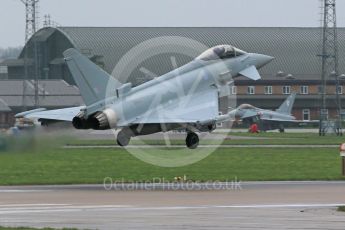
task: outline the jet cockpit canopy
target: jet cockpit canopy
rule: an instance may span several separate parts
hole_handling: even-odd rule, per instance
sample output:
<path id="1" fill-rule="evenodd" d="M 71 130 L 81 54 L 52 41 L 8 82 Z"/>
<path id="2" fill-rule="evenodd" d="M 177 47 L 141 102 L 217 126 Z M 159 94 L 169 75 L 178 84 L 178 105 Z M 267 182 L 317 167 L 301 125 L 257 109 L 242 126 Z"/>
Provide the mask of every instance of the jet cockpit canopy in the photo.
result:
<path id="1" fill-rule="evenodd" d="M 242 104 L 237 108 L 240 109 L 257 109 L 257 108 L 249 104 Z"/>
<path id="2" fill-rule="evenodd" d="M 212 60 L 223 59 L 231 58 L 235 57 L 240 56 L 246 53 L 246 52 L 239 49 L 230 45 L 218 45 L 207 50 L 200 55 L 195 59 L 199 60 L 208 61 Z"/>

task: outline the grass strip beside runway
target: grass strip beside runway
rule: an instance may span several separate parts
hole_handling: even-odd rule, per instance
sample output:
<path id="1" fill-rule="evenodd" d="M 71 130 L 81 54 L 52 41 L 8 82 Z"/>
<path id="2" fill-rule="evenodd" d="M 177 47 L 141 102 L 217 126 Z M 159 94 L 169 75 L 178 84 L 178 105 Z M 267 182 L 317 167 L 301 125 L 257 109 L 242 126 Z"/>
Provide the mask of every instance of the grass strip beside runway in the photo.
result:
<path id="1" fill-rule="evenodd" d="M 345 141 L 345 137 L 340 137 L 333 135 L 325 136 L 321 137 L 315 133 L 261 133 L 257 134 L 243 133 L 229 133 L 230 136 L 224 140 L 223 144 L 226 145 L 339 145 Z M 71 139 L 66 141 L 66 144 L 71 145 L 117 145 L 115 139 L 95 140 L 81 140 Z M 145 143 L 151 145 L 167 145 L 164 139 L 158 140 L 146 139 L 143 137 L 140 142 L 134 139 L 129 143 L 132 145 L 141 144 Z M 209 145 L 214 144 L 219 142 L 211 139 L 202 139 L 200 143 L 205 145 Z M 180 140 L 170 140 L 172 145 L 185 145 L 183 134 Z M 246 139 L 240 139 L 237 137 L 245 137 Z M 259 137 L 261 139 L 254 139 Z M 252 137 L 253 139 L 247 139 Z"/>
<path id="2" fill-rule="evenodd" d="M 240 149 L 220 148 L 206 158 L 192 165 L 175 168 L 165 168 L 151 165 L 139 160 L 123 149 L 73 149 L 47 148 L 45 149 L 29 150 L 19 153 L 14 152 L 0 153 L 0 185 L 22 185 L 45 184 L 102 184 L 105 177 L 110 177 L 114 180 L 123 180 L 127 182 L 136 182 L 151 181 L 155 178 L 163 178 L 167 181 L 173 181 L 173 177 L 186 175 L 188 179 L 201 182 L 210 181 L 230 181 L 236 179 L 244 181 L 307 180 L 343 180 L 340 171 L 340 159 L 338 149 L 334 148 L 319 148 L 313 149 L 303 148 L 246 148 Z M 190 150 L 176 152 L 176 150 L 167 148 L 168 149 L 148 149 L 154 154 L 160 155 L 169 154 L 178 157 L 178 154 L 190 154 Z"/>

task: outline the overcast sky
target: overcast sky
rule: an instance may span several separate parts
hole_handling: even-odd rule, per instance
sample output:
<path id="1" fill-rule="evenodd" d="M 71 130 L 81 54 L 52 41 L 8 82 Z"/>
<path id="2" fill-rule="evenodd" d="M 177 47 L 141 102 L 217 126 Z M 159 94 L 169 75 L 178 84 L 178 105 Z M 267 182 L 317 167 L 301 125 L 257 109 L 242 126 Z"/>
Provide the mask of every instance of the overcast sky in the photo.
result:
<path id="1" fill-rule="evenodd" d="M 319 0 L 40 0 L 40 15 L 42 20 L 44 14 L 50 14 L 53 20 L 64 26 L 103 26 L 107 27 L 116 26 L 144 26 L 148 27 L 153 26 L 184 26 L 188 27 L 195 26 L 248 27 L 316 27 L 320 25 L 320 4 Z M 0 29 L 1 27 L 0 40 L 0 47 L 16 46 L 24 44 L 25 19 L 25 8 L 23 4 L 20 0 L 1 0 Z M 338 27 L 345 27 L 345 0 L 337 0 L 338 8 Z"/>

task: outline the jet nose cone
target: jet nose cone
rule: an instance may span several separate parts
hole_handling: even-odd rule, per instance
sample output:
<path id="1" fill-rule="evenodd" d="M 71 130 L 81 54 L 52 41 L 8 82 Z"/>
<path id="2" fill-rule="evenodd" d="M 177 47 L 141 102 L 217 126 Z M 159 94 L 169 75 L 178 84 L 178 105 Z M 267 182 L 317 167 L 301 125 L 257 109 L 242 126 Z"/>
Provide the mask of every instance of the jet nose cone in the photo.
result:
<path id="1" fill-rule="evenodd" d="M 256 54 L 255 57 L 257 64 L 256 62 L 256 67 L 259 68 L 260 68 L 269 63 L 274 59 L 274 57 L 266 55 L 260 54 Z"/>
<path id="2" fill-rule="evenodd" d="M 266 55 L 262 55 L 263 61 L 267 64 L 273 60 L 274 60 L 274 57 Z"/>

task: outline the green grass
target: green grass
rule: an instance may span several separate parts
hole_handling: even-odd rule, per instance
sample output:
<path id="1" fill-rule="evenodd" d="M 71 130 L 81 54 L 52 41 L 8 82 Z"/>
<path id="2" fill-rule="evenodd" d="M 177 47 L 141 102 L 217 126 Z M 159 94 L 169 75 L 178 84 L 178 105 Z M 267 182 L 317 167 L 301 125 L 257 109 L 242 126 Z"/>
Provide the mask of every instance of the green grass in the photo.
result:
<path id="1" fill-rule="evenodd" d="M 248 133 L 231 133 L 231 136 L 256 137 L 264 138 L 266 139 L 236 139 L 228 138 L 222 143 L 225 145 L 314 145 L 339 145 L 345 141 L 345 137 L 332 136 L 328 136 L 320 137 L 318 134 L 310 133 L 270 133 L 250 134 Z M 114 140 L 79 140 L 73 139 L 66 142 L 69 145 L 117 145 L 114 137 Z M 145 143 L 152 145 L 165 145 L 165 140 L 144 140 Z M 171 144 L 176 145 L 185 145 L 184 140 L 171 140 Z M 214 144 L 215 141 L 209 140 L 201 140 L 200 144 Z M 130 144 L 133 145 L 139 144 L 143 143 L 132 139 Z"/>
<path id="2" fill-rule="evenodd" d="M 232 180 L 236 177 L 240 180 L 248 181 L 259 180 L 343 180 L 340 171 L 340 160 L 338 148 L 320 148 L 316 149 L 300 148 L 221 148 L 206 158 L 192 165 L 176 168 L 165 168 L 151 165 L 141 161 L 122 149 L 74 149 L 46 148 L 33 151 L 0 153 L 0 185 L 9 185 L 48 184 L 66 184 L 103 183 L 104 177 L 110 177 L 115 180 L 136 181 L 151 181 L 156 177 L 172 181 L 175 176 L 187 175 L 188 179 L 199 181 L 222 180 L 220 181 Z M 150 149 L 152 154 L 174 156 L 177 152 L 173 149 Z M 186 151 L 178 154 L 190 154 L 191 149 Z"/>
<path id="3" fill-rule="evenodd" d="M 253 136 L 257 136 L 271 138 L 304 138 L 315 137 L 319 137 L 318 133 L 293 133 L 287 132 L 283 133 L 275 132 L 261 132 L 257 134 L 253 134 L 248 132 L 230 132 L 227 134 L 234 136 L 245 136 L 249 137 Z M 324 136 L 327 137 L 335 137 L 335 135 L 330 135 L 328 136 Z M 215 133 L 217 133 L 216 131 Z"/>
<path id="4" fill-rule="evenodd" d="M 339 145 L 345 141 L 345 137 L 331 136 L 327 136 L 321 137 L 316 134 L 295 134 L 265 133 L 260 134 L 254 135 L 256 134 L 244 135 L 247 137 L 251 136 L 256 137 L 268 138 L 266 139 L 248 139 L 236 140 L 238 139 L 230 140 L 225 140 L 223 144 L 230 144 L 237 145 L 241 144 L 264 145 Z M 233 135 L 236 136 L 238 135 Z"/>
<path id="5" fill-rule="evenodd" d="M 345 206 L 339 206 L 337 209 L 337 211 L 341 212 L 345 212 Z"/>

